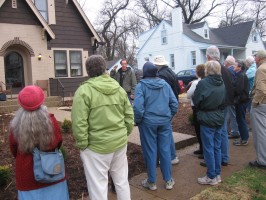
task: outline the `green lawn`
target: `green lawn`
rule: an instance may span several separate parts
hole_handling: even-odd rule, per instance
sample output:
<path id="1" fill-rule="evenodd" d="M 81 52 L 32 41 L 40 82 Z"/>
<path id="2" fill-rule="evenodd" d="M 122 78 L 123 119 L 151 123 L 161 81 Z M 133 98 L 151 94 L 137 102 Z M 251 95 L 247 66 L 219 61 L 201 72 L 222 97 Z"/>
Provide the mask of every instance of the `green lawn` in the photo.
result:
<path id="1" fill-rule="evenodd" d="M 222 183 L 218 185 L 213 187 L 209 187 L 191 199 L 192 200 L 249 200 L 266 200 L 266 170 L 262 169 L 256 169 L 248 167 L 241 171 L 233 174 L 232 176 L 225 179 Z"/>

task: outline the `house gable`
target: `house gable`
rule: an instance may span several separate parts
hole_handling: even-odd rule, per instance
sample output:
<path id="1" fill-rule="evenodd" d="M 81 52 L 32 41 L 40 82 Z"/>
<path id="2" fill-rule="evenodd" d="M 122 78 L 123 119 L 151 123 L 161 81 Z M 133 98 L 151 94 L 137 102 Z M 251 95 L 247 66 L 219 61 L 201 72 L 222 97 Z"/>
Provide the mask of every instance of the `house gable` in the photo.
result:
<path id="1" fill-rule="evenodd" d="M 6 0 L 0 8 L 0 23 L 18 24 L 33 25 L 37 25 L 42 26 L 42 25 L 36 16 L 31 9 L 24 0 L 17 1 L 17 8 L 12 8 L 12 1 L 10 0 Z"/>
<path id="2" fill-rule="evenodd" d="M 144 49 L 148 42 L 149 43 L 153 41 L 151 41 L 154 35 L 157 34 L 158 34 L 159 38 L 156 38 L 156 40 L 161 41 L 161 35 L 162 27 L 164 24 L 165 26 L 165 30 L 167 30 L 167 36 L 170 34 L 168 33 L 172 30 L 170 30 L 172 26 L 168 21 L 164 20 L 161 23 L 152 29 L 152 32 L 145 32 L 143 35 L 145 42 L 142 43 L 142 46 L 138 47 L 140 48 L 137 54 L 138 54 Z M 146 33 L 148 34 L 146 35 L 145 33 Z M 160 46 L 161 44 L 161 43 L 160 41 Z M 140 38 L 142 37 L 141 35 Z"/>
<path id="3" fill-rule="evenodd" d="M 91 38 L 95 36 L 88 27 L 80 13 L 77 9 L 73 2 L 74 1 L 69 1 L 67 5 L 65 0 L 55 0 L 56 25 L 50 25 L 51 29 L 55 32 L 56 38 L 48 43 L 48 49 L 55 48 L 82 48 L 89 51 L 89 55 L 93 53 L 92 44 Z"/>
<path id="4" fill-rule="evenodd" d="M 0 23 L 16 24 L 31 25 L 39 25 L 43 27 L 47 32 L 49 37 L 48 39 L 54 39 L 55 37 L 54 33 L 52 31 L 37 9 L 34 5 L 31 0 L 27 0 L 23 1 L 17 1 L 17 6 L 16 8 L 12 8 L 12 1 L 3 1 L 3 5 L 0 8 L 1 9 L 0 16 Z"/>
<path id="5" fill-rule="evenodd" d="M 245 47 L 247 43 L 249 37 L 253 26 L 254 21 L 248 21 L 250 22 L 246 22 L 230 26 L 219 28 L 212 29 L 213 33 L 222 40 L 224 45 L 227 45 L 241 47 Z"/>

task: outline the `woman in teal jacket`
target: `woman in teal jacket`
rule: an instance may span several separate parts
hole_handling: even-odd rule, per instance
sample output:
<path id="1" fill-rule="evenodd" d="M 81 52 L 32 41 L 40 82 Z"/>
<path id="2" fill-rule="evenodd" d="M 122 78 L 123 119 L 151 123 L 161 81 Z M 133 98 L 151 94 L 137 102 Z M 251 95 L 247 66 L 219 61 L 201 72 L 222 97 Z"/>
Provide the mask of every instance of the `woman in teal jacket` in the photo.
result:
<path id="1" fill-rule="evenodd" d="M 128 165 L 126 153 L 127 147 L 127 137 L 131 132 L 134 126 L 133 111 L 125 90 L 113 79 L 109 75 L 105 74 L 106 64 L 105 60 L 100 55 L 95 55 L 88 58 L 86 62 L 86 69 L 90 78 L 81 85 L 76 92 L 74 97 L 72 109 L 72 127 L 76 142 L 77 147 L 81 150 L 80 154 L 83 162 L 89 194 L 91 200 L 107 200 L 108 182 L 108 172 L 109 170 L 115 185 L 118 199 L 125 200 L 130 200 L 130 192 L 128 180 Z"/>
<path id="2" fill-rule="evenodd" d="M 135 122 L 139 127 L 141 143 L 145 164 L 147 165 L 148 179 L 145 179 L 142 183 L 143 187 L 153 190 L 157 190 L 156 179 L 157 147 L 160 157 L 160 166 L 166 185 L 165 184 L 166 189 L 172 189 L 175 183 L 172 177 L 171 155 L 170 148 L 172 133 L 171 120 L 177 111 L 178 103 L 174 94 L 169 84 L 162 79 L 156 77 L 157 69 L 151 62 L 146 62 L 143 67 L 143 78 L 138 84 L 135 91 L 134 110 Z"/>

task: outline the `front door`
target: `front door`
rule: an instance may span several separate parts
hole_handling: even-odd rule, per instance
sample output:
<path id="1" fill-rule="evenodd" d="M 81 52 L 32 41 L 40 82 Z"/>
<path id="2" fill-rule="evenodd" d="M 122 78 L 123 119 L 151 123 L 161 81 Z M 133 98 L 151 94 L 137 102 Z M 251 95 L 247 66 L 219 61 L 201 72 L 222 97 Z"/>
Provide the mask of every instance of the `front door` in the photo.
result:
<path id="1" fill-rule="evenodd" d="M 25 86 L 24 76 L 23 61 L 22 57 L 19 53 L 15 52 L 9 52 L 5 57 L 5 82 L 8 84 L 12 84 L 12 91 L 15 95 L 16 94 Z"/>

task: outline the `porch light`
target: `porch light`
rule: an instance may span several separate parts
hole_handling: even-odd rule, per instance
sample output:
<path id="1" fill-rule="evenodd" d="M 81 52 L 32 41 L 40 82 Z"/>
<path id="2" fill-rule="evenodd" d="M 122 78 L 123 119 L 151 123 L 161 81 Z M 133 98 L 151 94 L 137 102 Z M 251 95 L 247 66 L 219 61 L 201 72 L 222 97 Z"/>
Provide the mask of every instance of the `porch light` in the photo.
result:
<path id="1" fill-rule="evenodd" d="M 41 52 L 38 56 L 38 60 L 41 60 L 42 58 Z"/>

